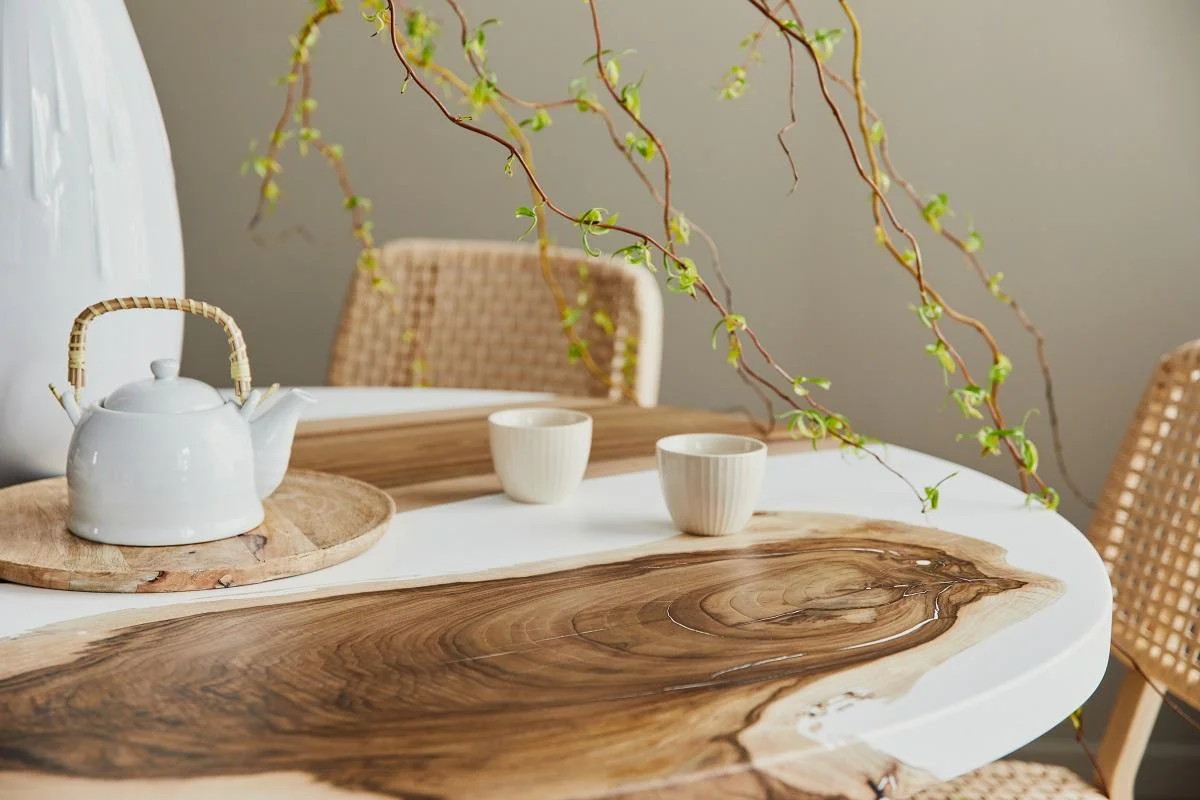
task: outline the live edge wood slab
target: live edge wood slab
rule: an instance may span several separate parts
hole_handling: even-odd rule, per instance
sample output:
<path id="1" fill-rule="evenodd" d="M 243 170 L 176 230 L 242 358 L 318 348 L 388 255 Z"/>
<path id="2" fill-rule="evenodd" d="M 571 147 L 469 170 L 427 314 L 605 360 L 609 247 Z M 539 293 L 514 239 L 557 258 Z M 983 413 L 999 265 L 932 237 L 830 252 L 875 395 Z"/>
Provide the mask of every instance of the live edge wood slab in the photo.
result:
<path id="1" fill-rule="evenodd" d="M 931 529 L 834 515 L 765 512 L 734 538 L 671 537 L 641 547 L 481 573 L 297 597 L 259 597 L 120 612 L 42 631 L 30 639 L 0 640 L 0 793 L 1 797 L 512 798 L 857 798 L 898 797 L 932 778 L 856 743 L 834 748 L 821 744 L 822 717 L 836 704 L 900 696 L 923 671 L 1052 602 L 1061 588 L 1051 579 L 1013 569 L 994 544 Z M 376 482 L 407 508 L 494 491 L 479 412 L 308 426 L 296 441 L 295 462 Z M 595 405 L 595 472 L 641 469 L 652 456 L 654 438 L 679 430 L 743 430 L 737 418 L 674 410 Z"/>

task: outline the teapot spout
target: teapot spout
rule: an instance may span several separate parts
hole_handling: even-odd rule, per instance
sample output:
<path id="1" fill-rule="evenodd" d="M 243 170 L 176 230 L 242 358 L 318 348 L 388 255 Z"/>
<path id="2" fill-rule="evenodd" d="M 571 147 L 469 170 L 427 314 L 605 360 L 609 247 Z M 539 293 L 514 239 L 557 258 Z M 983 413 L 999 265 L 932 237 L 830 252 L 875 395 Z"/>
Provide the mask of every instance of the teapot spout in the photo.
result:
<path id="1" fill-rule="evenodd" d="M 82 415 L 82 410 L 75 398 L 72 391 L 60 392 L 51 383 L 50 390 L 53 395 L 63 407 L 73 425 L 78 425 L 80 419 Z"/>
<path id="2" fill-rule="evenodd" d="M 272 493 L 281 482 L 288 467 L 295 429 L 301 412 L 305 406 L 316 402 L 312 396 L 301 390 L 283 390 L 273 402 L 262 404 L 249 422 L 254 451 L 256 489 L 260 499 L 264 499 Z"/>

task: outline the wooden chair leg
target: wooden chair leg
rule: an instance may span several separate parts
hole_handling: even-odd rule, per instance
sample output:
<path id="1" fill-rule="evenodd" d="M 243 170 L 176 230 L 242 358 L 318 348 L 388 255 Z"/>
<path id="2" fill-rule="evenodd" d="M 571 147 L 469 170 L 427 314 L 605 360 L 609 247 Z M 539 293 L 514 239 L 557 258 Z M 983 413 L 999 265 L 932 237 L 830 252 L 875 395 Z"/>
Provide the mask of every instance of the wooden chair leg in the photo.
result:
<path id="1" fill-rule="evenodd" d="M 1130 669 L 1121 684 L 1114 708 L 1106 726 L 1097 755 L 1097 760 L 1111 800 L 1132 800 L 1135 779 L 1162 702 L 1161 694 L 1135 670 Z"/>

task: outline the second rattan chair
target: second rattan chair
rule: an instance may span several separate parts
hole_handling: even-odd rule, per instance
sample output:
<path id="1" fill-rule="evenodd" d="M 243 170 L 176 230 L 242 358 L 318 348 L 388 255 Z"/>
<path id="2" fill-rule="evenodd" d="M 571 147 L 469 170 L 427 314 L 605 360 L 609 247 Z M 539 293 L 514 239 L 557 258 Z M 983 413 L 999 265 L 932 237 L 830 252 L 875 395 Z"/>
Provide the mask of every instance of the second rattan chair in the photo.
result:
<path id="1" fill-rule="evenodd" d="M 916 795 L 921 800 L 1132 800 L 1134 780 L 1166 691 L 1194 708 L 1200 707 L 1200 339 L 1165 356 L 1154 373 L 1117 454 L 1088 533 L 1106 565 L 1114 588 L 1113 642 L 1115 656 L 1125 664 L 1131 656 L 1153 684 L 1132 668 L 1124 679 L 1097 755 L 1107 794 L 1062 767 L 1002 761 Z"/>
<path id="2" fill-rule="evenodd" d="M 552 392 L 561 394 L 618 398 L 631 395 L 640 405 L 651 406 L 657 402 L 662 352 L 662 298 L 655 279 L 643 268 L 587 257 L 583 252 L 551 248 L 548 262 L 570 305 L 583 309 L 575 325 L 606 380 L 599 380 L 578 363 L 570 363 L 563 319 L 543 275 L 536 246 L 507 243 L 424 240 L 399 240 L 381 247 L 380 268 L 395 290 L 389 295 L 372 288 L 370 277 L 360 273 L 352 282 L 335 339 L 328 376 L 330 385 L 404 386 L 409 385 Z"/>

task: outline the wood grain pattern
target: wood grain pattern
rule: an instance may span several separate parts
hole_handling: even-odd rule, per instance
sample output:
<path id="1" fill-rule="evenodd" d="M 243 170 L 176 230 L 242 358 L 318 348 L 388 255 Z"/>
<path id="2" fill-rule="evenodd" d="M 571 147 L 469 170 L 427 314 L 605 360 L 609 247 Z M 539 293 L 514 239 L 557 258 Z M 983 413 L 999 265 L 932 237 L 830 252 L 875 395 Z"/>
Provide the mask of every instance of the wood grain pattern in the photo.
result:
<path id="1" fill-rule="evenodd" d="M 474 476 L 490 476 L 492 471 L 486 418 L 494 408 L 348 420 L 335 420 L 304 423 L 298 428 L 291 464 L 297 468 L 318 469 L 362 480 L 386 490 Z M 634 459 L 654 459 L 656 439 L 683 432 L 718 432 L 761 437 L 747 417 L 700 410 L 665 407 L 645 408 L 593 399 L 565 398 L 531 405 L 575 408 L 589 413 L 594 421 L 591 463 L 593 470 L 611 462 L 627 462 Z M 806 443 L 791 442 L 782 430 L 772 438 L 791 447 L 812 447 Z"/>
<path id="2" fill-rule="evenodd" d="M 630 551 L 479 575 L 255 608 L 196 607 L 190 616 L 110 626 L 95 617 L 80 624 L 104 632 L 66 663 L 27 669 L 0 681 L 0 791 L 96 797 L 115 787 L 155 786 L 169 797 L 191 777 L 215 790 L 243 775 L 247 786 L 295 788 L 295 797 L 877 797 L 870 785 L 889 777 L 911 789 L 929 778 L 856 747 L 831 752 L 816 742 L 830 699 L 865 703 L 895 696 L 932 665 L 1052 601 L 1059 588 L 1005 565 L 998 547 L 929 529 L 829 515 L 760 514 L 743 535 L 719 539 L 680 536 Z M 848 689 L 865 686 L 871 693 L 846 697 Z"/>
<path id="3" fill-rule="evenodd" d="M 212 542 L 162 547 L 130 547 L 101 544 L 76 537 L 67 530 L 67 488 L 65 478 L 52 478 L 0 490 L 0 579 L 53 589 L 114 592 L 167 592 L 234 587 L 306 573 L 339 563 L 364 551 L 382 535 L 395 510 L 390 496 L 365 483 L 336 475 L 292 470 L 265 504 L 264 524 L 240 536 Z"/>

